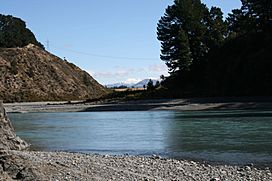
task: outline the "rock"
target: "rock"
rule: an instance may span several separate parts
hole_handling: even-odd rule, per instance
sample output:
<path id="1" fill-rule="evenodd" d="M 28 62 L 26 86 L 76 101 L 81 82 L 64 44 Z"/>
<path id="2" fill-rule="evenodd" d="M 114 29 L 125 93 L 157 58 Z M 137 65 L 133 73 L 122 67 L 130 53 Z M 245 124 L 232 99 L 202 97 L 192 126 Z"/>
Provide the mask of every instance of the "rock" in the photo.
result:
<path id="1" fill-rule="evenodd" d="M 220 181 L 220 179 L 218 178 L 213 178 L 209 181 Z"/>
<path id="2" fill-rule="evenodd" d="M 245 166 L 245 170 L 247 171 L 251 171 L 251 167 L 249 166 Z"/>
<path id="3" fill-rule="evenodd" d="M 3 106 L 3 102 L 1 100 L 0 102 L 0 150 L 21 150 L 26 149 L 29 145 L 24 141 L 18 137 L 17 137 L 9 119 Z"/>
<path id="4" fill-rule="evenodd" d="M 158 155 L 153 154 L 152 157 L 154 159 L 160 159 L 162 158 Z"/>

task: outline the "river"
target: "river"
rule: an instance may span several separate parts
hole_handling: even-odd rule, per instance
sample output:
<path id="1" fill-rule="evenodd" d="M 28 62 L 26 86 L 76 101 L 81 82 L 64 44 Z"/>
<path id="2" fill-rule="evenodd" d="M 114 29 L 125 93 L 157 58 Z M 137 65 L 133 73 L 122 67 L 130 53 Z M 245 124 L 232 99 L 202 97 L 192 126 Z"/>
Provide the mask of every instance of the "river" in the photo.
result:
<path id="1" fill-rule="evenodd" d="M 272 164 L 272 111 L 248 110 L 230 110 L 228 111 L 193 111 L 189 112 L 161 111 L 142 111 L 120 112 L 93 112 L 39 113 L 10 113 L 9 116 L 16 130 L 17 134 L 27 141 L 32 144 L 32 149 L 51 151 L 60 150 L 64 151 L 109 154 L 117 155 L 121 154 L 140 155 L 145 155 L 149 156 L 154 154 L 172 158 L 185 159 L 201 160 L 213 162 L 222 162 L 232 164 L 247 164 L 249 163 Z"/>

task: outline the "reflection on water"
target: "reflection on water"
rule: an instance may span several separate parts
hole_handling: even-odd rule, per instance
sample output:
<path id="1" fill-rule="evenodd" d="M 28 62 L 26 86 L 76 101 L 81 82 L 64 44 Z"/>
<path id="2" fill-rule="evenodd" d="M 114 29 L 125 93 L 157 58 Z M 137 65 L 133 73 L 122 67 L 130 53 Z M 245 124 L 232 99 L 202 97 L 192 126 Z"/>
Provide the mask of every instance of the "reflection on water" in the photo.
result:
<path id="1" fill-rule="evenodd" d="M 191 112 L 152 111 L 134 112 L 114 112 L 56 113 L 41 113 L 9 114 L 18 135 L 31 143 L 34 149 L 53 150 L 61 150 L 115 154 L 127 154 L 145 155 L 158 154 L 168 157 L 198 159 L 202 159 L 212 161 L 220 161 L 232 163 L 247 163 L 251 162 L 272 163 L 272 112 L 266 111 L 213 111 Z"/>

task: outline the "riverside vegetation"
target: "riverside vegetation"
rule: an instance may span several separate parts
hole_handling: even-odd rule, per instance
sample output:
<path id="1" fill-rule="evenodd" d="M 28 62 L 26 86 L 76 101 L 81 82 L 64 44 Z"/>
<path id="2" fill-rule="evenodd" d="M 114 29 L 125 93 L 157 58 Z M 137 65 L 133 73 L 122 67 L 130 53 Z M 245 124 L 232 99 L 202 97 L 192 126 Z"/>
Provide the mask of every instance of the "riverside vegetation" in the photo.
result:
<path id="1" fill-rule="evenodd" d="M 272 55 L 271 51 L 272 47 L 272 2 L 265 0 L 241 0 L 243 6 L 239 9 L 235 9 L 224 18 L 223 13 L 220 8 L 216 7 L 209 8 L 199 0 L 175 0 L 173 5 L 168 6 L 164 14 L 159 21 L 157 27 L 157 37 L 161 44 L 161 58 L 165 63 L 168 68 L 170 76 L 167 77 L 161 76 L 162 81 L 159 89 L 147 92 L 135 92 L 134 97 L 132 92 L 127 92 L 127 98 L 159 98 L 202 97 L 225 96 L 271 96 L 272 92 L 271 70 L 272 66 Z M 120 94 L 115 95 L 120 96 Z"/>
<path id="2" fill-rule="evenodd" d="M 161 41 L 161 59 L 165 62 L 169 69 L 170 76 L 165 78 L 162 85 L 168 89 L 167 95 L 176 97 L 193 96 L 266 96 L 271 95 L 272 91 L 272 70 L 272 55 L 271 51 L 272 45 L 272 2 L 269 0 L 241 0 L 243 6 L 239 9 L 235 9 L 224 18 L 221 9 L 217 7 L 213 7 L 209 8 L 199 0 L 175 0 L 173 5 L 167 7 L 164 15 L 160 20 L 157 27 L 158 40 Z"/>

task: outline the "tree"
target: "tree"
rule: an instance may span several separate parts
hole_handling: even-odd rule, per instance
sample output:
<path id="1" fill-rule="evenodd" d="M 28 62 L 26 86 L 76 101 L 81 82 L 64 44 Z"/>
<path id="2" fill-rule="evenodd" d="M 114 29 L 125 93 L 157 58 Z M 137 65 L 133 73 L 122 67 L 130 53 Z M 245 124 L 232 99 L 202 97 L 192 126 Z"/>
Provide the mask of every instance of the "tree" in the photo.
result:
<path id="1" fill-rule="evenodd" d="M 227 18 L 228 26 L 228 39 L 224 42 L 222 47 L 213 52 L 210 56 L 208 65 L 207 76 L 209 81 L 208 85 L 211 94 L 219 96 L 232 95 L 238 96 L 251 95 L 271 95 L 272 91 L 271 80 L 272 76 L 271 71 L 271 51 L 269 50 L 272 46 L 271 19 L 271 7 L 272 1 L 260 0 L 242 0 L 242 8 L 233 10 L 232 11 Z"/>
<path id="2" fill-rule="evenodd" d="M 223 14 L 220 8 L 213 7 L 210 11 L 200 0 L 175 0 L 173 6 L 168 6 L 163 17 L 162 16 L 158 23 L 157 30 L 158 40 L 161 41 L 161 59 L 165 62 L 169 69 L 170 77 L 165 79 L 168 85 L 173 85 L 174 87 L 178 87 L 184 90 L 187 89 L 193 90 L 200 89 L 200 82 L 203 83 L 206 63 L 208 59 L 208 54 L 212 48 L 213 49 L 222 45 L 225 39 L 227 32 L 227 25 L 223 18 Z"/>
<path id="3" fill-rule="evenodd" d="M 27 28 L 26 29 L 26 25 L 24 21 L 18 18 L 9 15 L 7 16 L 0 14 L 0 47 L 10 48 L 13 47 L 22 47 L 27 45 L 31 43 L 40 47 L 44 49 L 43 45 L 39 42 L 36 39 L 33 33 Z"/>
<path id="4" fill-rule="evenodd" d="M 242 9 L 245 15 L 256 19 L 256 26 L 257 26 L 259 30 L 266 30 L 267 28 L 271 28 L 272 14 L 272 1 L 270 0 L 241 0 L 242 2 Z"/>
<path id="5" fill-rule="evenodd" d="M 173 5 L 167 8 L 163 17 L 159 21 L 157 29 L 158 40 L 162 41 L 161 58 L 164 62 L 165 61 L 170 73 L 174 74 L 180 71 L 189 71 L 192 64 L 194 60 L 198 60 L 203 54 L 206 50 L 206 47 L 204 43 L 201 43 L 203 39 L 205 32 L 204 24 L 202 22 L 204 18 L 205 11 L 207 10 L 205 6 L 198 0 L 175 0 Z"/>
<path id="6" fill-rule="evenodd" d="M 158 88 L 159 88 L 160 84 L 159 80 L 158 82 L 157 80 L 154 87 L 155 89 Z"/>
<path id="7" fill-rule="evenodd" d="M 205 35 L 207 46 L 209 50 L 222 46 L 224 42 L 227 35 L 228 26 L 227 22 L 223 20 L 223 13 L 220 8 L 216 7 L 211 7 L 211 8 L 207 15 L 206 16 L 206 25 L 207 30 Z"/>
<path id="8" fill-rule="evenodd" d="M 233 38 L 240 36 L 250 33 L 263 32 L 267 32 L 271 33 L 272 27 L 272 1 L 270 0 L 241 0 L 242 4 L 242 5 L 241 9 L 236 9 L 232 11 L 232 12 L 227 19 L 229 24 L 229 31 L 231 36 L 229 36 Z"/>
<path id="9" fill-rule="evenodd" d="M 143 87 L 144 91 L 146 89 L 146 85 L 144 83 Z"/>
<path id="10" fill-rule="evenodd" d="M 150 78 L 147 84 L 147 90 L 154 90 L 155 88 L 153 84 L 153 82 Z"/>
<path id="11" fill-rule="evenodd" d="M 162 17 L 158 24 L 157 31 L 158 39 L 162 42 L 161 45 L 162 49 L 161 50 L 161 59 L 166 62 L 167 67 L 168 65 L 169 71 L 170 73 L 174 73 L 180 69 L 188 69 L 192 61 L 188 38 L 185 34 L 183 30 L 179 30 L 179 25 L 175 16 L 174 13 L 176 6 L 172 5 L 174 6 L 168 6 L 164 17 Z"/>
<path id="12" fill-rule="evenodd" d="M 243 35 L 246 34 L 251 31 L 255 31 L 255 20 L 254 18 L 246 17 L 241 9 L 235 9 L 234 8 L 227 18 L 228 26 L 228 37 L 232 39 Z"/>
<path id="13" fill-rule="evenodd" d="M 157 30 L 158 40 L 161 41 L 161 59 L 166 62 L 169 69 L 169 73 L 173 75 L 178 72 L 186 71 L 190 71 L 192 65 L 196 64 L 200 61 L 203 60 L 211 48 L 222 45 L 226 36 L 227 30 L 227 25 L 223 18 L 223 14 L 220 8 L 212 7 L 210 11 L 200 0 L 175 0 L 173 6 L 168 6 L 163 17 L 159 20 Z"/>
<path id="14" fill-rule="evenodd" d="M 206 96 L 215 95 L 219 96 L 230 95 L 271 95 L 272 91 L 272 87 L 270 83 L 272 79 L 271 68 L 271 61 L 272 19 L 272 0 L 242 0 L 242 7 L 239 9 L 234 9 L 224 21 L 223 14 L 220 8 L 212 7 L 209 9 L 199 0 L 175 0 L 173 6 L 168 6 L 163 17 L 159 20 L 157 30 L 158 40 L 161 41 L 161 59 L 165 62 L 169 69 L 170 76 L 165 78 L 162 82 L 162 86 L 167 88 L 173 96 Z"/>

